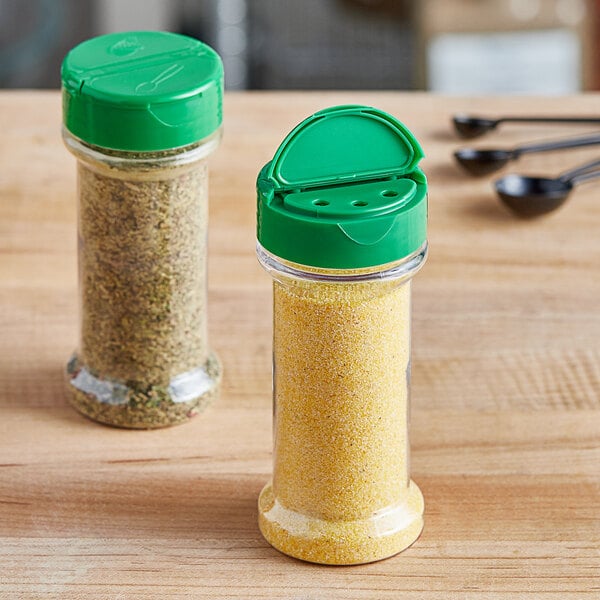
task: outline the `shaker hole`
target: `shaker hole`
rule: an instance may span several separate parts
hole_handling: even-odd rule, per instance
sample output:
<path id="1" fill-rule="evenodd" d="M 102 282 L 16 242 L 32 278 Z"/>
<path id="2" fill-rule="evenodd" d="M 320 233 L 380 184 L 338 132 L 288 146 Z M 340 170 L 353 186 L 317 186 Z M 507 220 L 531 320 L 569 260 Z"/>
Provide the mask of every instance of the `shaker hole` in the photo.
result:
<path id="1" fill-rule="evenodd" d="M 367 202 L 363 201 L 353 201 L 352 204 L 353 206 L 362 207 L 367 206 L 368 204 Z"/>
<path id="2" fill-rule="evenodd" d="M 313 204 L 317 206 L 325 206 L 329 205 L 329 202 L 325 200 L 318 199 L 313 201 Z"/>
<path id="3" fill-rule="evenodd" d="M 381 192 L 381 194 L 382 196 L 387 197 L 389 198 L 398 196 L 398 192 L 394 190 L 385 190 Z"/>

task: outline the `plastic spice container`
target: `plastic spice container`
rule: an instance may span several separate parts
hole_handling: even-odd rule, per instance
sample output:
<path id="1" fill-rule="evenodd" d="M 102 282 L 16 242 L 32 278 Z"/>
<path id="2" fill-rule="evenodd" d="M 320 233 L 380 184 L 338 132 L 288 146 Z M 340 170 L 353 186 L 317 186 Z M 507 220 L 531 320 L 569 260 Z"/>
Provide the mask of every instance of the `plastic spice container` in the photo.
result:
<path id="1" fill-rule="evenodd" d="M 218 360 L 209 348 L 207 334 L 206 252 L 208 211 L 208 181 L 207 158 L 218 145 L 221 133 L 223 72 L 221 60 L 212 49 L 192 38 L 166 32 L 136 32 L 104 35 L 81 43 L 66 56 L 62 66 L 64 135 L 66 146 L 78 159 L 78 243 L 80 306 L 80 337 L 78 349 L 67 366 L 70 401 L 83 414 L 102 423 L 131 428 L 156 428 L 187 421 L 217 395 L 221 370 Z"/>
<path id="2" fill-rule="evenodd" d="M 423 527 L 423 497 L 418 487 L 410 480 L 408 428 L 409 412 L 411 278 L 426 259 L 427 183 L 418 163 L 423 155 L 418 143 L 402 123 L 382 111 L 368 107 L 344 106 L 317 112 L 291 132 L 258 177 L 258 259 L 273 277 L 274 311 L 273 371 L 274 405 L 274 474 L 259 497 L 259 526 L 266 539 L 278 550 L 300 559 L 323 564 L 358 564 L 382 559 L 402 551 L 417 539 Z"/>

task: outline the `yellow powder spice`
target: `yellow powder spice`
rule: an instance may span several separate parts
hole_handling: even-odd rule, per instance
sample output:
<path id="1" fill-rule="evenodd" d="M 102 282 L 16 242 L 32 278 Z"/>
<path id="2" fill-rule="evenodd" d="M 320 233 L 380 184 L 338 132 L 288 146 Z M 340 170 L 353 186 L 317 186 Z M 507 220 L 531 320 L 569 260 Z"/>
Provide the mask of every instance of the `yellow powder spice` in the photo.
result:
<path id="1" fill-rule="evenodd" d="M 275 451 L 273 480 L 264 488 L 259 501 L 259 522 L 262 533 L 273 546 L 285 553 L 309 561 L 328 564 L 353 564 L 369 562 L 390 556 L 404 549 L 418 537 L 423 525 L 423 497 L 409 477 L 408 417 L 410 342 L 410 281 L 324 282 L 278 276 L 274 284 L 274 348 Z"/>

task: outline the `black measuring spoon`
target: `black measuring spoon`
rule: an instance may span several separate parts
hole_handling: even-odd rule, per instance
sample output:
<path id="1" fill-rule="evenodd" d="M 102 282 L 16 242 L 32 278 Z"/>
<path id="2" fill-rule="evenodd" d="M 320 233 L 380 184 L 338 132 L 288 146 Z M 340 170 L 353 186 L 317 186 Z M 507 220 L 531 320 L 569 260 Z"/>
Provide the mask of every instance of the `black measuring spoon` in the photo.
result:
<path id="1" fill-rule="evenodd" d="M 466 139 L 471 139 L 481 136 L 490 131 L 494 130 L 499 124 L 507 122 L 528 123 L 582 124 L 600 124 L 600 117 L 544 117 L 510 116 L 492 119 L 493 118 L 478 117 L 460 114 L 454 116 L 452 119 L 454 127 L 459 136 Z"/>
<path id="2" fill-rule="evenodd" d="M 582 182 L 600 178 L 600 160 L 596 160 L 561 174 L 556 178 L 533 177 L 514 174 L 508 175 L 494 182 L 495 189 L 502 202 L 518 215 L 526 217 L 534 217 L 542 215 L 557 209 L 566 201 L 574 186 Z"/>
<path id="3" fill-rule="evenodd" d="M 596 134 L 541 143 L 521 145 L 511 149 L 485 149 L 463 148 L 453 152 L 457 162 L 470 174 L 479 176 L 495 172 L 505 166 L 509 161 L 514 160 L 525 154 L 580 147 L 600 144 L 600 132 Z"/>

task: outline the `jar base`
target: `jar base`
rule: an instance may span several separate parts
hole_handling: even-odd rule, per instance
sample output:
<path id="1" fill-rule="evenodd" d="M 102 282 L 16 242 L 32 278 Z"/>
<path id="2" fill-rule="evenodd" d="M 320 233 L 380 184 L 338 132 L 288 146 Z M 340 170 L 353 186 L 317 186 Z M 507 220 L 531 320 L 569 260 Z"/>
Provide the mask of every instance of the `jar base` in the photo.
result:
<path id="1" fill-rule="evenodd" d="M 370 518 L 353 521 L 327 521 L 290 510 L 281 505 L 274 496 L 271 481 L 264 487 L 259 498 L 259 528 L 264 537 L 273 547 L 287 555 L 309 562 L 331 565 L 349 565 L 369 563 L 390 557 L 408 548 L 419 536 L 423 528 L 424 499 L 416 483 L 410 481 L 407 497 L 402 503 L 377 512 Z"/>
<path id="2" fill-rule="evenodd" d="M 219 393 L 221 377 L 221 365 L 216 355 L 212 353 L 202 367 L 173 378 L 168 386 L 157 386 L 149 384 L 138 384 L 134 386 L 108 379 L 102 379 L 93 375 L 75 354 L 71 359 L 66 368 L 68 398 L 71 405 L 85 416 L 100 423 L 117 427 L 135 429 L 158 429 L 186 422 L 202 411 L 215 400 Z"/>

